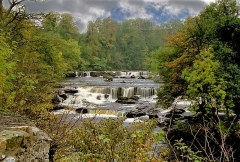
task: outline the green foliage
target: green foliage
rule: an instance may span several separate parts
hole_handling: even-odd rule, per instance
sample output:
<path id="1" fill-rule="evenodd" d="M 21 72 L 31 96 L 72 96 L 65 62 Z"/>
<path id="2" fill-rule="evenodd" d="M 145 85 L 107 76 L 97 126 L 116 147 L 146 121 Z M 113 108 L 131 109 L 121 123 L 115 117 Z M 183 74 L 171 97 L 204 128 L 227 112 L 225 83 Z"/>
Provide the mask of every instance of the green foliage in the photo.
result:
<path id="1" fill-rule="evenodd" d="M 161 155 L 158 160 L 153 154 L 154 150 L 154 146 L 153 145 L 165 140 L 163 131 L 152 133 L 152 131 L 155 127 L 156 121 L 151 121 L 135 122 L 131 125 L 129 127 L 123 126 L 123 121 L 126 119 L 114 119 L 111 118 L 107 119 L 103 119 L 98 123 L 92 121 L 86 120 L 82 121 L 81 126 L 73 130 L 68 130 L 68 139 L 70 140 L 70 144 L 74 146 L 75 153 L 59 161 L 73 161 L 77 159 L 79 161 L 118 161 L 160 161 Z"/>
<path id="2" fill-rule="evenodd" d="M 160 75 L 163 71 L 164 81 L 166 82 L 160 91 L 158 95 L 160 99 L 159 103 L 166 107 L 169 107 L 176 97 L 189 95 L 189 99 L 199 100 L 198 104 L 202 111 L 211 107 L 218 108 L 225 108 L 228 115 L 231 108 L 238 115 L 240 114 L 239 103 L 240 92 L 239 85 L 240 68 L 239 55 L 240 49 L 238 45 L 239 43 L 240 29 L 239 8 L 236 0 L 218 0 L 214 3 L 212 3 L 208 6 L 198 15 L 192 18 L 187 18 L 181 28 L 176 35 L 168 37 L 168 42 L 165 46 L 174 48 L 175 51 L 170 60 L 165 60 L 159 59 L 160 65 L 165 65 L 162 69 L 157 71 Z M 213 48 L 204 53 L 209 47 Z M 206 54 L 210 52 L 212 54 Z"/>
<path id="3" fill-rule="evenodd" d="M 171 61 L 175 52 L 174 48 L 159 48 L 159 49 L 152 52 L 151 53 L 151 72 L 157 75 L 157 74 L 163 77 L 163 79 L 168 77 L 164 77 L 167 75 L 171 75 L 168 72 L 168 68 L 167 68 L 165 63 Z"/>
<path id="4" fill-rule="evenodd" d="M 1 61 L 0 70 L 0 110 L 6 110 L 6 106 L 7 102 L 11 97 L 8 93 L 11 88 L 12 85 L 10 81 L 12 79 L 13 75 L 13 71 L 14 65 L 15 65 L 13 61 L 10 61 L 10 59 L 12 52 L 9 45 L 6 42 L 5 38 L 1 35 L 0 36 L 0 63 Z"/>
<path id="5" fill-rule="evenodd" d="M 144 70 L 145 69 L 149 69 L 151 65 L 150 52 L 160 47 L 163 47 L 166 41 L 166 36 L 176 32 L 178 30 L 182 23 L 180 20 L 173 20 L 166 24 L 158 25 L 154 23 L 144 19 L 133 19 L 125 21 L 121 23 L 114 21 L 109 18 L 104 19 L 98 19 L 94 21 L 89 22 L 87 32 L 81 36 L 80 42 L 82 47 L 81 52 L 84 59 L 91 64 L 97 64 L 96 61 L 106 59 L 107 63 L 106 67 L 114 70 L 125 69 L 137 70 L 138 69 Z M 99 58 L 94 60 L 91 58 L 97 58 L 95 57 Z"/>
<path id="6" fill-rule="evenodd" d="M 199 110 L 203 112 L 208 112 L 213 108 L 217 109 L 220 108 L 223 103 L 225 99 L 226 94 L 225 89 L 225 84 L 223 80 L 224 79 L 219 78 L 216 73 L 219 69 L 220 65 L 218 61 L 213 61 L 213 54 L 211 53 L 211 49 L 207 49 L 209 50 L 204 50 L 198 55 L 197 55 L 192 68 L 187 68 L 183 71 L 182 76 L 188 83 L 188 88 L 186 93 L 189 97 L 189 98 L 194 100 L 197 101 L 197 105 L 202 105 L 204 108 L 204 110 Z"/>
<path id="7" fill-rule="evenodd" d="M 189 125 L 185 120 L 177 120 L 176 123 L 177 129 L 181 131 L 188 131 Z"/>
<path id="8" fill-rule="evenodd" d="M 196 151 L 196 152 L 194 151 L 183 142 L 181 138 L 180 140 L 176 140 L 176 144 L 175 142 L 174 146 L 178 152 L 178 153 L 180 157 L 178 158 L 182 160 L 180 161 L 191 162 L 200 162 L 204 161 L 204 158 L 198 155 L 198 154 L 202 152 L 200 151 Z"/>

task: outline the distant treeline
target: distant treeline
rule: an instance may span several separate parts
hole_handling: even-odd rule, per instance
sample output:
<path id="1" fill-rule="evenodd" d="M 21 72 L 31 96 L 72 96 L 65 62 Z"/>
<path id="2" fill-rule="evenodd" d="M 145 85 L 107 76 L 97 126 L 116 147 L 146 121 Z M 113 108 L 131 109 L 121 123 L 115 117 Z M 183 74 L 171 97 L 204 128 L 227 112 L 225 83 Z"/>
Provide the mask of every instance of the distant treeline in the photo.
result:
<path id="1" fill-rule="evenodd" d="M 182 25 L 182 21 L 178 20 L 179 19 L 172 20 L 165 24 L 159 25 L 155 23 L 148 20 L 142 19 L 135 19 L 127 20 L 123 22 L 119 23 L 109 18 L 104 19 L 98 19 L 93 22 L 91 21 L 88 23 L 87 32 L 81 35 L 80 41 L 81 47 L 81 57 L 85 62 L 85 64 L 81 64 L 79 68 L 85 69 L 89 65 L 94 64 L 98 64 L 100 69 L 88 69 L 91 70 L 104 70 L 108 69 L 115 70 L 127 70 L 131 69 L 135 70 L 140 69 L 150 69 L 151 63 L 150 54 L 152 51 L 164 46 L 168 36 L 176 32 Z"/>

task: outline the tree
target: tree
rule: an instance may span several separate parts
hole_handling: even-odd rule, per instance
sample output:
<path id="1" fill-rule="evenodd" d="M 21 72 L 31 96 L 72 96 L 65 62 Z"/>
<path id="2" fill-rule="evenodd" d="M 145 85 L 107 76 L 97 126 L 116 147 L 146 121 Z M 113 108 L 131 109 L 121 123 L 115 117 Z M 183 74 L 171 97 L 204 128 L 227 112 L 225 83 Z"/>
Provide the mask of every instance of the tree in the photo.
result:
<path id="1" fill-rule="evenodd" d="M 239 80 L 240 72 L 240 49 L 238 44 L 240 43 L 239 39 L 240 33 L 240 23 L 239 14 L 240 12 L 237 0 L 219 0 L 214 3 L 210 4 L 200 15 L 203 26 L 203 30 L 206 32 L 205 37 L 210 41 L 211 41 L 214 52 L 214 56 L 221 64 L 220 72 L 221 70 L 220 77 L 225 80 L 226 87 L 227 96 L 226 94 L 225 104 L 227 109 L 233 109 L 235 113 L 239 116 L 240 112 L 239 105 L 240 107 L 240 100 L 239 96 L 240 92 L 240 84 Z"/>
<path id="2" fill-rule="evenodd" d="M 192 67 L 187 68 L 183 71 L 182 76 L 188 83 L 186 94 L 189 98 L 190 99 L 196 101 L 197 109 L 204 114 L 208 113 L 212 113 L 213 117 L 215 114 L 216 110 L 220 110 L 222 108 L 223 110 L 223 105 L 226 95 L 225 88 L 225 83 L 223 79 L 218 77 L 218 73 L 220 66 L 220 65 L 219 61 L 214 61 L 212 60 L 214 56 L 211 49 L 207 49 L 200 52 L 200 54 L 196 56 L 196 58 Z"/>
<path id="3" fill-rule="evenodd" d="M 0 63 L 1 61 L 0 70 L 0 110 L 5 110 L 6 112 L 6 106 L 9 100 L 11 100 L 11 96 L 8 93 L 11 88 L 12 85 L 10 81 L 12 78 L 14 66 L 15 65 L 14 62 L 10 61 L 10 59 L 12 52 L 9 46 L 6 42 L 5 38 L 0 34 Z"/>
<path id="4" fill-rule="evenodd" d="M 208 6 L 196 17 L 186 19 L 182 28 L 176 35 L 168 38 L 167 46 L 174 47 L 177 51 L 173 60 L 165 63 L 172 76 L 168 76 L 166 79 L 166 83 L 163 87 L 159 94 L 163 102 L 167 98 L 168 106 L 177 96 L 184 96 L 186 93 L 188 83 L 181 76 L 185 68 L 192 67 L 197 55 L 199 55 L 201 51 L 211 46 L 213 50 L 213 60 L 218 60 L 221 66 L 219 68 L 217 74 L 217 79 L 223 79 L 226 85 L 226 96 L 224 101 L 227 111 L 232 108 L 236 114 L 240 114 L 239 105 L 239 95 L 240 91 L 239 86 L 239 78 L 240 74 L 239 67 L 239 47 L 235 44 L 239 44 L 239 39 L 236 38 L 240 35 L 239 28 L 240 30 L 239 10 L 236 0 L 219 0 L 214 3 L 212 3 Z"/>
<path id="5" fill-rule="evenodd" d="M 79 39 L 79 34 L 78 29 L 75 22 L 73 17 L 72 15 L 67 13 L 64 13 L 60 15 L 60 19 L 58 24 L 57 25 L 57 29 L 62 38 L 66 40 L 72 39 L 77 40 Z"/>
<path id="6" fill-rule="evenodd" d="M 174 49 L 170 52 L 162 52 L 167 54 L 168 59 L 165 59 L 163 55 L 159 60 L 159 64 L 164 67 L 165 71 L 159 70 L 159 74 L 163 76 L 163 79 L 165 83 L 162 87 L 158 94 L 160 98 L 159 103 L 166 108 L 170 106 L 177 97 L 185 95 L 187 87 L 186 81 L 181 77 L 183 70 L 187 67 L 191 67 L 196 55 L 199 54 L 201 47 L 207 46 L 204 42 L 200 41 L 203 37 L 202 31 L 199 31 L 198 22 L 198 17 L 194 18 L 187 18 L 179 31 L 174 35 L 168 35 L 168 41 L 166 44 L 166 48 Z"/>

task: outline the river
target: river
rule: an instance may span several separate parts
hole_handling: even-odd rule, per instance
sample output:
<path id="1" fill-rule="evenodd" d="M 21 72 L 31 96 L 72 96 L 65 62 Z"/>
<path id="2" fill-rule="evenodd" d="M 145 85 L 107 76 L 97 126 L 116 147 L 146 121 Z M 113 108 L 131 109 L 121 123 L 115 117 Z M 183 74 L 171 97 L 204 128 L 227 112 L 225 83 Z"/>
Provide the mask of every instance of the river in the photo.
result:
<path id="1" fill-rule="evenodd" d="M 106 81 L 102 76 L 94 77 L 91 76 L 91 72 L 84 72 L 80 73 L 77 77 L 72 78 L 68 78 L 62 82 L 63 88 L 61 89 L 63 94 L 66 89 L 74 89 L 78 93 L 67 93 L 67 100 L 62 101 L 61 105 L 69 107 L 76 109 L 82 108 L 87 109 L 89 114 L 93 114 L 98 113 L 102 114 L 115 115 L 121 113 L 147 108 L 154 108 L 157 100 L 157 92 L 162 85 L 161 83 L 157 83 L 150 79 L 148 79 L 148 71 L 130 71 L 124 72 L 120 71 L 116 71 L 115 74 L 116 74 L 112 81 Z M 123 97 L 128 98 L 137 97 L 138 99 L 136 102 L 129 104 L 128 103 L 116 102 L 119 97 Z"/>

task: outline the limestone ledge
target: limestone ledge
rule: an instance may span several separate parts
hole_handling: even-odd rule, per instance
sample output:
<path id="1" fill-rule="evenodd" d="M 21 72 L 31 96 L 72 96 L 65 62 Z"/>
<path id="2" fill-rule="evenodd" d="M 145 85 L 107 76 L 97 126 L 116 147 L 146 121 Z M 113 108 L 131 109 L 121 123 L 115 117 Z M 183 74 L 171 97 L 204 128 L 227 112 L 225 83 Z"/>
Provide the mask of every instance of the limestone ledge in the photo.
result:
<path id="1" fill-rule="evenodd" d="M 51 140 L 46 133 L 43 132 L 36 127 L 32 126 L 15 126 L 13 127 L 9 127 L 4 130 L 0 133 L 0 161 L 7 162 L 48 162 L 50 145 Z"/>

